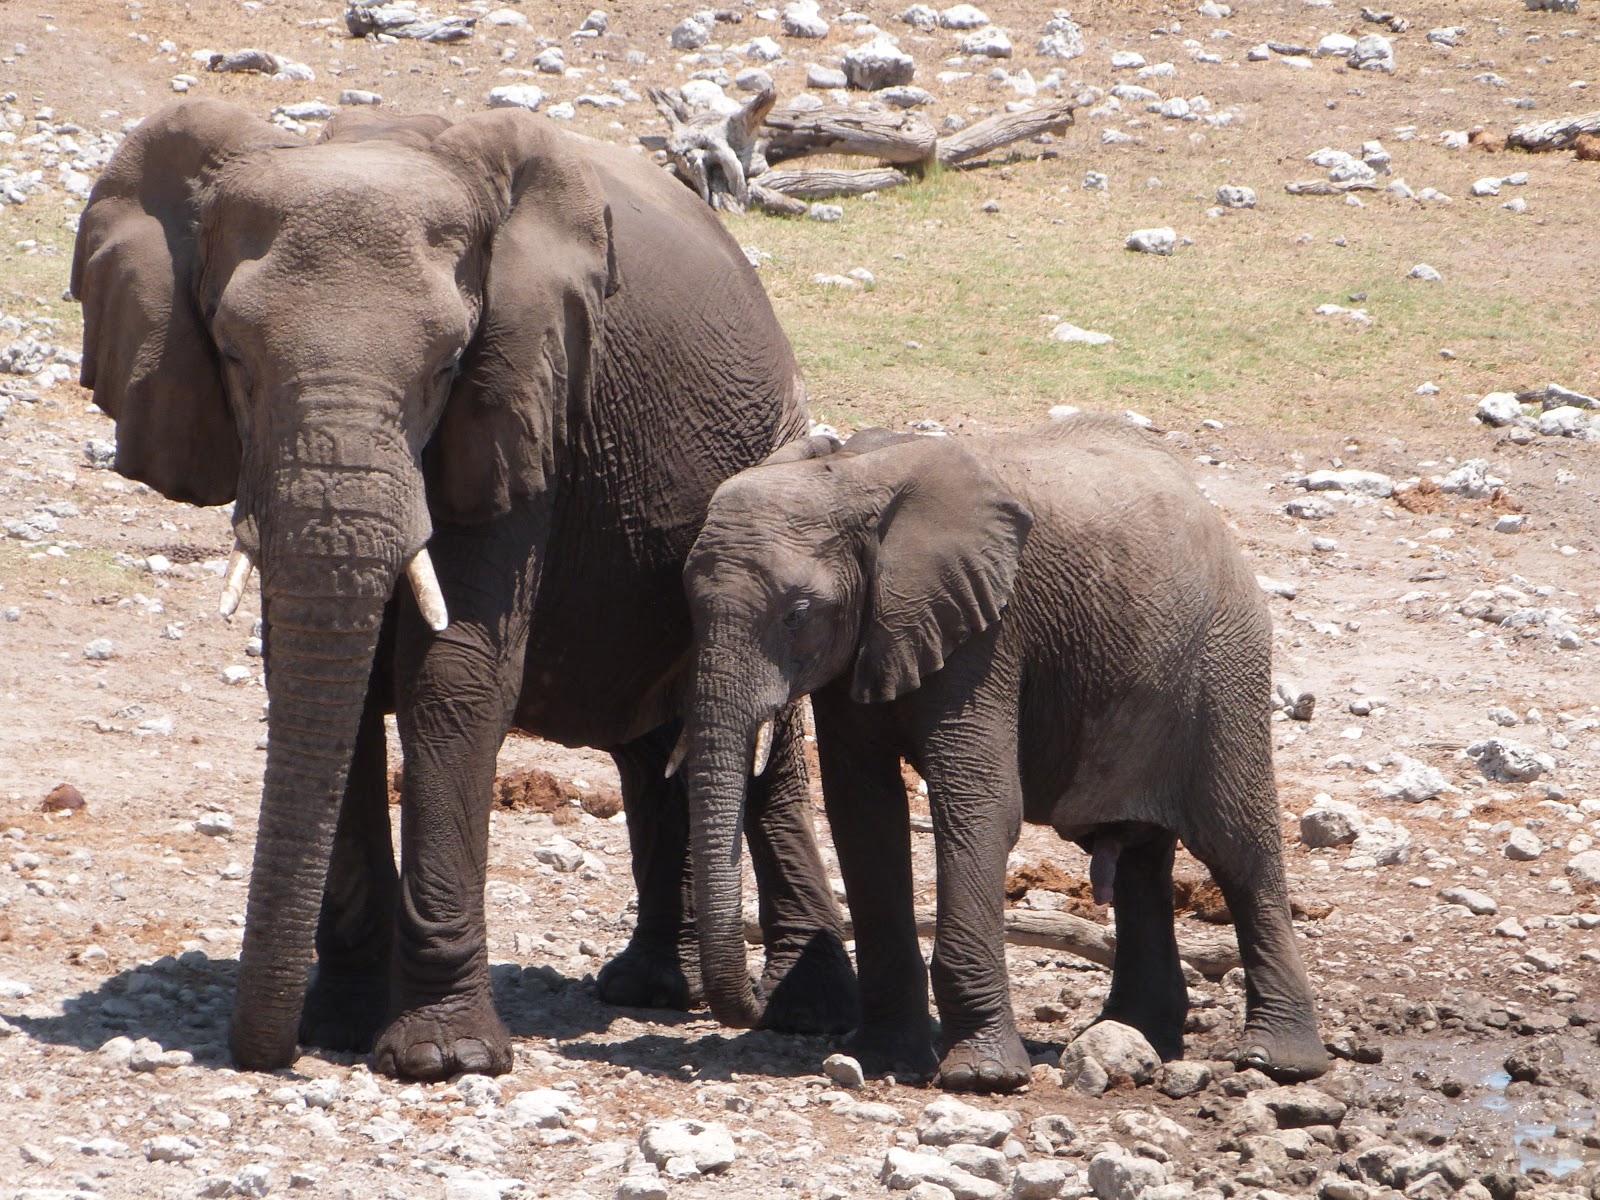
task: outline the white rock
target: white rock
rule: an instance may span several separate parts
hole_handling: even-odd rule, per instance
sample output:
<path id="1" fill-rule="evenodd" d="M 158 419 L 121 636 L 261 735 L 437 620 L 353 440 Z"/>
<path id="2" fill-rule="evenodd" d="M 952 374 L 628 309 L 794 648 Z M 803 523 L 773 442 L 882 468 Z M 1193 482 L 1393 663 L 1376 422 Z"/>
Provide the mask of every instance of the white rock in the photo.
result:
<path id="1" fill-rule="evenodd" d="M 1233 209 L 1250 208 L 1256 207 L 1257 199 L 1255 191 L 1249 187 L 1230 185 L 1219 186 L 1216 192 L 1216 201 L 1224 207 Z"/>
<path id="2" fill-rule="evenodd" d="M 1525 940 L 1528 936 L 1526 929 L 1513 917 L 1508 917 L 1499 922 L 1491 931 L 1494 935 L 1515 940 Z"/>
<path id="3" fill-rule="evenodd" d="M 711 28 L 692 17 L 687 17 L 673 27 L 669 34 L 669 43 L 673 49 L 687 52 L 702 48 L 711 41 Z"/>
<path id="4" fill-rule="evenodd" d="M 826 90 L 846 87 L 848 82 L 847 76 L 842 70 L 813 63 L 807 69 L 806 86 Z"/>
<path id="5" fill-rule="evenodd" d="M 1489 462 L 1481 459 L 1470 459 L 1437 480 L 1440 490 L 1449 494 L 1459 495 L 1472 499 L 1485 499 L 1491 497 L 1496 490 L 1504 486 L 1504 480 L 1489 474 Z"/>
<path id="6" fill-rule="evenodd" d="M 1486 177 L 1475 180 L 1470 189 L 1472 195 L 1490 197 L 1499 195 L 1501 187 L 1501 180 L 1497 177 Z"/>
<path id="7" fill-rule="evenodd" d="M 1160 1064 L 1160 1059 L 1143 1034 L 1137 1030 L 1113 1021 L 1101 1021 L 1092 1025 L 1070 1043 L 1062 1053 L 1061 1063 L 1064 1074 L 1069 1077 L 1088 1060 L 1094 1060 L 1112 1083 L 1125 1078 L 1139 1085 L 1152 1079 Z"/>
<path id="8" fill-rule="evenodd" d="M 841 206 L 835 204 L 821 203 L 813 203 L 809 208 L 806 215 L 810 219 L 826 223 L 831 223 L 841 221 L 844 214 Z"/>
<path id="9" fill-rule="evenodd" d="M 1407 273 L 1407 278 L 1415 279 L 1425 282 L 1439 282 L 1442 278 L 1441 273 L 1429 264 L 1423 263 L 1417 263 Z"/>
<path id="10" fill-rule="evenodd" d="M 531 851 L 535 860 L 553 867 L 559 872 L 564 873 L 575 871 L 583 864 L 583 849 L 567 838 L 557 835 L 547 844 Z"/>
<path id="11" fill-rule="evenodd" d="M 1321 470 L 1310 473 L 1299 482 L 1307 491 L 1338 491 L 1381 498 L 1393 496 L 1394 486 L 1392 477 L 1376 472 L 1354 469 L 1339 470 Z"/>
<path id="12" fill-rule="evenodd" d="M 1005 1194 L 1000 1184 L 973 1176 L 937 1154 L 912 1151 L 892 1146 L 887 1152 L 880 1173 L 880 1181 L 891 1191 L 911 1191 L 920 1185 L 929 1183 L 946 1188 L 958 1200 L 999 1200 Z"/>
<path id="13" fill-rule="evenodd" d="M 1393 758 L 1394 763 L 1399 769 L 1393 777 L 1380 785 L 1378 794 L 1388 799 L 1396 799 L 1411 803 L 1419 803 L 1434 798 L 1449 788 L 1448 781 L 1440 771 L 1423 763 L 1397 753 Z"/>
<path id="14" fill-rule="evenodd" d="M 1351 861 L 1370 860 L 1373 865 L 1380 866 L 1403 864 L 1408 860 L 1412 838 L 1408 831 L 1387 818 L 1377 818 L 1364 825 L 1351 847 Z"/>
<path id="15" fill-rule="evenodd" d="M 1600 885 L 1600 850 L 1586 850 L 1576 854 L 1570 859 L 1565 868 L 1565 873 L 1577 879 L 1581 882 L 1593 885 Z"/>
<path id="16" fill-rule="evenodd" d="M 841 61 L 842 69 L 851 87 L 872 91 L 891 86 L 909 84 L 914 77 L 915 65 L 912 56 L 904 52 L 888 37 L 881 34 L 868 42 L 845 50 Z"/>
<path id="17" fill-rule="evenodd" d="M 545 98 L 545 93 L 538 87 L 531 85 L 505 85 L 493 89 L 489 92 L 487 101 L 489 108 L 503 108 L 516 107 L 536 112 Z"/>
<path id="18" fill-rule="evenodd" d="M 1136 52 L 1130 51 L 1114 51 L 1111 56 L 1110 64 L 1113 69 L 1136 69 L 1144 67 L 1146 63 L 1144 56 Z"/>
<path id="19" fill-rule="evenodd" d="M 1104 1151 L 1091 1158 L 1088 1171 L 1089 1186 L 1098 1200 L 1143 1200 L 1148 1190 L 1166 1184 L 1166 1173 L 1162 1164 L 1152 1159 L 1120 1151 Z"/>
<path id="20" fill-rule="evenodd" d="M 524 27 L 528 25 L 528 18 L 523 14 L 511 9 L 499 9 L 490 12 L 481 17 L 479 21 L 491 26 Z"/>
<path id="21" fill-rule="evenodd" d="M 1492 392 L 1481 397 L 1476 408 L 1476 414 L 1481 421 L 1493 427 L 1499 427 L 1514 423 L 1521 419 L 1523 415 L 1522 407 L 1514 393 L 1505 392 Z"/>
<path id="22" fill-rule="evenodd" d="M 521 1092 L 505 1105 L 500 1119 L 506 1124 L 515 1128 L 530 1126 L 542 1129 L 568 1128 L 579 1110 L 571 1093 L 541 1088 Z"/>
<path id="23" fill-rule="evenodd" d="M 1036 50 L 1042 57 L 1066 60 L 1074 59 L 1086 53 L 1086 44 L 1082 30 L 1072 19 L 1069 13 L 1057 9 L 1051 19 L 1045 24 Z"/>
<path id="24" fill-rule="evenodd" d="M 1467 755 L 1476 760 L 1481 773 L 1491 781 L 1505 783 L 1531 782 L 1554 770 L 1555 762 L 1549 754 L 1538 752 L 1509 739 L 1491 738 L 1469 745 L 1466 750 Z"/>
<path id="25" fill-rule="evenodd" d="M 820 39 L 828 36 L 830 25 L 819 16 L 819 5 L 813 0 L 795 0 L 784 8 L 781 23 L 782 30 L 786 35 L 799 38 Z"/>
<path id="26" fill-rule="evenodd" d="M 1067 1179 L 1066 1171 L 1054 1161 L 1046 1159 L 1019 1162 L 1016 1166 L 1012 1181 L 1011 1200 L 1052 1200 L 1059 1195 Z"/>
<path id="27" fill-rule="evenodd" d="M 1525 514 L 1502 514 L 1496 518 L 1492 528 L 1494 532 L 1505 534 L 1515 534 L 1521 532 L 1526 522 Z"/>
<path id="28" fill-rule="evenodd" d="M 687 1119 L 648 1123 L 639 1137 L 639 1145 L 645 1159 L 658 1167 L 665 1167 L 670 1159 L 689 1158 L 698 1174 L 708 1174 L 723 1171 L 737 1159 L 737 1151 L 727 1126 Z"/>
<path id="29" fill-rule="evenodd" d="M 1335 33 L 1326 35 L 1320 40 L 1315 52 L 1318 56 L 1331 57 L 1347 57 L 1354 51 L 1358 40 L 1348 35 Z"/>
<path id="30" fill-rule="evenodd" d="M 1531 830 L 1519 827 L 1511 830 L 1503 850 L 1506 857 L 1514 861 L 1531 861 L 1540 857 L 1544 849 L 1542 841 Z"/>
<path id="31" fill-rule="evenodd" d="M 1054 327 L 1050 335 L 1052 340 L 1065 343 L 1093 345 L 1098 346 L 1112 343 L 1114 339 L 1110 334 L 1082 329 L 1070 323 L 1062 322 Z"/>
<path id="32" fill-rule="evenodd" d="M 1537 419 L 1537 427 L 1540 434 L 1546 436 L 1573 436 L 1588 428 L 1591 419 L 1585 410 L 1569 405 L 1563 405 L 1543 411 Z"/>
<path id="33" fill-rule="evenodd" d="M 918 1141 L 925 1145 L 944 1146 L 959 1144 L 969 1144 L 993 1147 L 1000 1145 L 1015 1127 L 1012 1118 L 1003 1113 L 988 1111 L 971 1106 L 951 1096 L 944 1096 L 927 1105 L 919 1117 L 917 1124 Z"/>
<path id="34" fill-rule="evenodd" d="M 383 98 L 380 93 L 358 89 L 344 89 L 339 96 L 339 104 L 345 106 L 376 106 L 383 104 Z"/>
<path id="35" fill-rule="evenodd" d="M 665 1182 L 655 1175 L 636 1174 L 627 1176 L 619 1183 L 614 1200 L 668 1200 L 669 1191 Z"/>
<path id="36" fill-rule="evenodd" d="M 111 659 L 114 655 L 114 645 L 110 638 L 99 638 L 91 641 L 85 645 L 82 652 L 84 658 L 93 661 L 103 661 Z"/>
<path id="37" fill-rule="evenodd" d="M 971 4 L 961 3 L 950 7 L 940 12 L 938 19 L 940 27 L 953 30 L 973 30 L 989 24 L 991 19 L 982 10 Z"/>
<path id="38" fill-rule="evenodd" d="M 1349 63 L 1357 70 L 1393 73 L 1396 65 L 1393 46 L 1390 40 L 1375 34 L 1369 34 L 1357 40 L 1349 55 Z"/>
<path id="39" fill-rule="evenodd" d="M 232 686 L 241 685 L 250 681 L 254 676 L 251 668 L 240 665 L 231 665 L 224 668 L 219 673 L 219 677 L 223 683 Z"/>
<path id="40" fill-rule="evenodd" d="M 1174 253 L 1177 243 L 1177 235 L 1173 229 L 1166 227 L 1137 230 L 1130 234 L 1125 241 L 1126 248 L 1137 252 L 1165 256 L 1169 256 Z"/>
<path id="41" fill-rule="evenodd" d="M 1311 848 L 1318 848 L 1345 845 L 1354 842 L 1365 825 L 1365 818 L 1356 806 L 1348 802 L 1321 797 L 1300 817 L 1300 834 L 1302 843 Z"/>
<path id="42" fill-rule="evenodd" d="M 233 817 L 225 812 L 207 812 L 200 815 L 194 823 L 196 831 L 209 836 L 218 837 L 227 835 L 232 833 L 234 829 Z"/>
<path id="43" fill-rule="evenodd" d="M 1013 46 L 1008 34 L 1003 30 L 992 26 L 973 32 L 960 41 L 960 49 L 963 54 L 1000 59 L 1010 59 L 1013 54 Z"/>
<path id="44" fill-rule="evenodd" d="M 926 32 L 938 27 L 938 11 L 928 5 L 918 3 L 911 6 L 900 13 L 896 19 L 920 31 Z"/>
<path id="45" fill-rule="evenodd" d="M 1483 893 L 1462 887 L 1443 888 L 1439 897 L 1447 903 L 1456 904 L 1466 908 L 1475 915 L 1494 915 L 1498 913 L 1498 904 L 1490 897 Z"/>
<path id="46" fill-rule="evenodd" d="M 841 1086 L 850 1089 L 860 1088 L 864 1083 L 865 1079 L 861 1063 L 851 1056 L 835 1052 L 824 1059 L 822 1066 L 823 1074 Z"/>
<path id="47" fill-rule="evenodd" d="M 181 1138 L 169 1135 L 164 1135 L 147 1140 L 142 1147 L 145 1158 L 152 1162 L 167 1162 L 184 1163 L 197 1156 L 199 1152 L 195 1146 Z"/>

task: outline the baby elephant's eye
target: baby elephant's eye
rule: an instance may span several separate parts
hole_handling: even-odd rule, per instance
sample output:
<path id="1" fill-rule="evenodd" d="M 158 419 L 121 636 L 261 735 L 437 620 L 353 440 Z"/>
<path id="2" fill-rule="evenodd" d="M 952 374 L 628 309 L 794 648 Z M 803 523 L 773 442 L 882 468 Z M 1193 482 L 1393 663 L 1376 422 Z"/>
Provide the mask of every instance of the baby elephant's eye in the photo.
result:
<path id="1" fill-rule="evenodd" d="M 785 615 L 783 621 L 785 627 L 792 630 L 797 628 L 804 619 L 810 607 L 810 600 L 802 600 L 795 603 Z"/>

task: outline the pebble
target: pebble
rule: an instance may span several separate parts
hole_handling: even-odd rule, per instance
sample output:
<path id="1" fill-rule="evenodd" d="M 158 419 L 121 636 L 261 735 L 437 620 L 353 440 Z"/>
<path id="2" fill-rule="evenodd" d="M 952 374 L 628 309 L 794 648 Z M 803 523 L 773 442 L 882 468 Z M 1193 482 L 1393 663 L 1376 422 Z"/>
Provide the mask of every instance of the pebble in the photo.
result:
<path id="1" fill-rule="evenodd" d="M 687 17 L 672 28 L 669 34 L 669 43 L 673 49 L 687 52 L 700 49 L 711 41 L 711 29 L 705 24 L 693 17 Z"/>
<path id="2" fill-rule="evenodd" d="M 538 87 L 531 85 L 505 85 L 493 89 L 488 93 L 487 102 L 489 108 L 507 108 L 512 107 L 535 111 L 539 108 L 545 97 L 545 93 Z"/>
<path id="3" fill-rule="evenodd" d="M 1051 340 L 1071 344 L 1083 344 L 1095 346 L 1110 344 L 1115 340 L 1111 335 L 1101 332 L 1085 330 L 1070 323 L 1062 322 L 1054 327 L 1050 335 Z"/>
<path id="4" fill-rule="evenodd" d="M 1525 928 L 1513 916 L 1504 919 L 1493 928 L 1492 933 L 1497 936 L 1515 940 L 1525 940 L 1528 934 Z"/>
<path id="5" fill-rule="evenodd" d="M 1438 270 L 1426 263 L 1417 263 L 1407 273 L 1407 278 L 1415 279 L 1425 282 L 1438 282 L 1442 280 L 1442 275 Z"/>
<path id="6" fill-rule="evenodd" d="M 1146 1083 L 1153 1079 L 1160 1064 L 1160 1057 L 1139 1030 L 1113 1021 L 1101 1021 L 1092 1025 L 1070 1043 L 1062 1053 L 1061 1064 L 1063 1083 L 1085 1093 L 1097 1095 L 1118 1082 Z"/>
<path id="7" fill-rule="evenodd" d="M 1522 406 L 1514 394 L 1503 392 L 1492 392 L 1481 397 L 1475 411 L 1479 420 L 1493 427 L 1499 427 L 1518 422 L 1523 416 Z"/>
<path id="8" fill-rule="evenodd" d="M 1399 754 L 1392 756 L 1394 764 L 1399 767 L 1397 774 L 1379 786 L 1379 795 L 1389 799 L 1396 799 L 1411 803 L 1419 803 L 1436 797 L 1450 786 L 1441 771 L 1420 762 Z"/>
<path id="9" fill-rule="evenodd" d="M 635 1174 L 624 1177 L 619 1184 L 615 1193 L 615 1200 L 668 1200 L 669 1192 L 667 1185 L 656 1175 Z"/>
<path id="10" fill-rule="evenodd" d="M 91 641 L 84 646 L 83 651 L 84 658 L 93 661 L 103 661 L 111 659 L 114 655 L 114 644 L 110 638 L 99 638 Z"/>
<path id="11" fill-rule="evenodd" d="M 844 52 L 841 59 L 841 66 L 850 86 L 863 90 L 874 91 L 883 88 L 911 83 L 915 72 L 915 62 L 911 55 L 904 52 L 886 35 L 880 35 L 863 44 L 852 47 Z"/>
<path id="12" fill-rule="evenodd" d="M 1303 844 L 1311 848 L 1334 847 L 1353 843 L 1365 825 L 1365 820 L 1359 809 L 1349 802 L 1334 800 L 1330 797 L 1319 796 L 1315 804 L 1300 817 L 1300 836 Z"/>
<path id="13" fill-rule="evenodd" d="M 1013 46 L 1009 37 L 1004 30 L 994 27 L 988 27 L 973 33 L 961 40 L 960 49 L 964 54 L 997 59 L 1007 59 L 1013 56 Z"/>
<path id="14" fill-rule="evenodd" d="M 1162 1186 L 1167 1182 L 1165 1169 L 1160 1162 L 1119 1150 L 1107 1150 L 1097 1154 L 1091 1159 L 1088 1170 L 1088 1183 L 1098 1200 L 1141 1200 L 1148 1195 L 1148 1190 Z"/>
<path id="15" fill-rule="evenodd" d="M 1492 738 L 1470 744 L 1466 749 L 1466 754 L 1475 760 L 1481 773 L 1493 782 L 1506 783 L 1520 783 L 1531 782 L 1554 770 L 1555 762 L 1549 754 L 1534 751 L 1519 743 L 1504 738 Z"/>
<path id="16" fill-rule="evenodd" d="M 1044 26 L 1036 50 L 1041 57 L 1065 60 L 1074 59 L 1086 54 L 1086 44 L 1082 30 L 1065 11 L 1058 10 Z"/>
<path id="17" fill-rule="evenodd" d="M 1210 1085 L 1214 1076 L 1211 1068 L 1203 1062 L 1176 1060 L 1162 1064 L 1155 1077 L 1155 1086 L 1162 1094 L 1174 1099 L 1181 1099 L 1198 1093 Z"/>
<path id="18" fill-rule="evenodd" d="M 223 812 L 206 812 L 196 819 L 195 824 L 196 831 L 208 836 L 219 837 L 231 834 L 234 830 L 234 824 L 232 816 Z"/>
<path id="19" fill-rule="evenodd" d="M 781 21 L 782 32 L 788 36 L 809 39 L 819 39 L 828 37 L 830 25 L 819 16 L 819 6 L 816 0 L 795 0 L 784 8 Z"/>
<path id="20" fill-rule="evenodd" d="M 1390 40 L 1379 35 L 1371 34 L 1359 38 L 1349 53 L 1348 61 L 1353 68 L 1364 71 L 1378 71 L 1391 74 L 1395 69 L 1396 63 L 1393 46 Z"/>
<path id="21" fill-rule="evenodd" d="M 931 1184 L 944 1188 L 957 1200 L 997 1200 L 1005 1194 L 1000 1184 L 974 1176 L 937 1154 L 913 1151 L 899 1147 L 891 1147 L 886 1153 L 879 1175 L 880 1181 L 891 1191 L 911 1191 L 920 1185 Z"/>
<path id="22" fill-rule="evenodd" d="M 1565 873 L 1586 884 L 1600 885 L 1600 850 L 1586 850 L 1576 854 L 1570 859 L 1565 868 Z M 0 996 L 4 995 L 3 985 L 4 981 L 0 981 Z"/>
<path id="23" fill-rule="evenodd" d="M 942 28 L 959 31 L 976 29 L 990 24 L 990 18 L 984 11 L 969 3 L 961 3 L 945 9 L 938 16 L 938 23 Z"/>
<path id="24" fill-rule="evenodd" d="M 1377 472 L 1354 469 L 1338 470 L 1325 470 L 1313 471 L 1299 480 L 1299 485 L 1308 491 L 1336 491 L 1379 498 L 1386 498 L 1394 494 L 1394 481 L 1390 476 Z"/>
<path id="25" fill-rule="evenodd" d="M 807 218 L 826 223 L 831 223 L 841 221 L 844 214 L 843 207 L 833 204 L 813 203 L 807 211 Z"/>
<path id="26" fill-rule="evenodd" d="M 1226 208 L 1245 209 L 1256 207 L 1257 199 L 1255 191 L 1248 187 L 1232 185 L 1219 186 L 1216 192 L 1217 202 Z"/>

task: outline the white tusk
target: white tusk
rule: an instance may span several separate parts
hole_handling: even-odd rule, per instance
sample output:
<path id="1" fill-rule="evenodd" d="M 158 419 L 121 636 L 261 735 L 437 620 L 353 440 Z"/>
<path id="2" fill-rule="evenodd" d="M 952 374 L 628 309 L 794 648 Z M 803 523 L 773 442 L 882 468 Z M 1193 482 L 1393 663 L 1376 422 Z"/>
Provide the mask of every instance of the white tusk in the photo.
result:
<path id="1" fill-rule="evenodd" d="M 225 618 L 231 617 L 237 610 L 254 565 L 250 555 L 237 539 L 226 569 L 222 593 L 219 604 L 219 614 Z"/>
<path id="2" fill-rule="evenodd" d="M 690 736 L 688 728 L 686 724 L 682 730 L 664 770 L 664 777 L 669 779 L 675 775 L 682 765 L 688 752 Z"/>
<path id="3" fill-rule="evenodd" d="M 449 619 L 447 607 L 428 551 L 423 547 L 411 561 L 406 571 L 423 619 L 437 633 L 448 627 Z"/>
<path id="4" fill-rule="evenodd" d="M 760 777 L 765 771 L 768 765 L 772 749 L 774 722 L 769 718 L 762 723 L 757 732 L 751 773 L 753 777 Z"/>

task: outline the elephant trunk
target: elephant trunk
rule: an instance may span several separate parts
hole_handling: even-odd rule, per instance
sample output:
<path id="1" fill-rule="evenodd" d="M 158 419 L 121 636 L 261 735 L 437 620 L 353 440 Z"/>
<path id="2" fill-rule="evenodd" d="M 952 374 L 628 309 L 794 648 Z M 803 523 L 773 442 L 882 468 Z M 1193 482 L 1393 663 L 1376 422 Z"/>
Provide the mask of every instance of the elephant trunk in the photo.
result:
<path id="1" fill-rule="evenodd" d="M 277 469 L 283 482 L 249 517 L 258 521 L 268 696 L 268 754 L 230 1038 L 233 1057 L 242 1068 L 275 1069 L 289 1065 L 296 1056 L 299 1025 L 311 969 L 315 934 L 339 813 L 356 745 L 384 611 L 399 576 L 427 538 L 395 498 L 406 488 L 421 496 L 421 483 L 413 465 L 402 462 L 395 471 L 373 470 L 365 488 L 348 469 L 295 465 Z M 336 496 L 345 504 L 340 510 L 326 502 Z"/>
<path id="2" fill-rule="evenodd" d="M 754 691 L 735 670 L 717 670 L 702 664 L 696 674 L 691 715 L 684 736 L 689 747 L 686 768 L 695 906 L 704 990 L 713 1015 L 724 1024 L 747 1029 L 759 1025 L 763 1008 L 751 985 L 747 969 L 742 910 L 741 844 L 747 788 L 757 762 L 763 770 L 771 735 L 771 718 L 751 697 Z"/>

